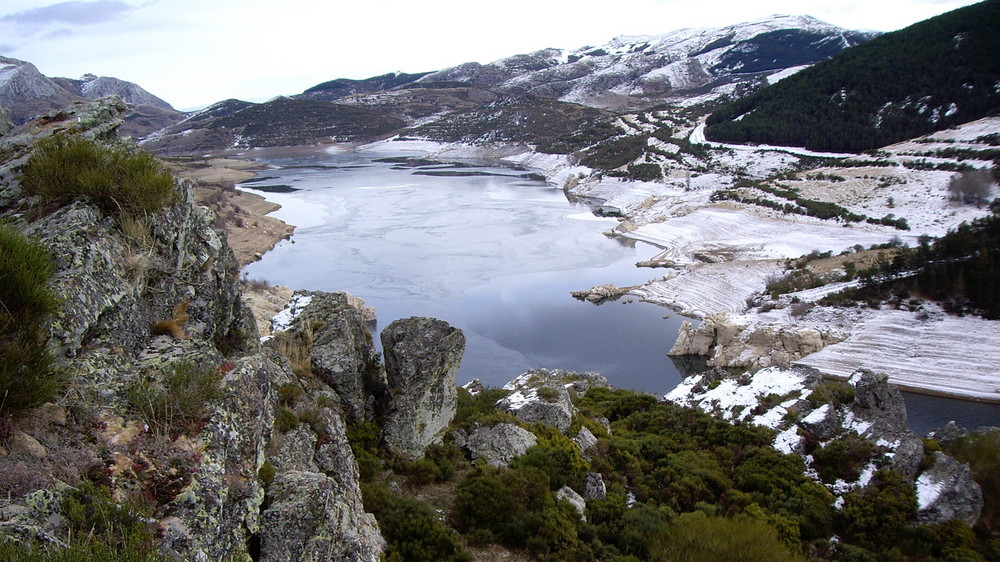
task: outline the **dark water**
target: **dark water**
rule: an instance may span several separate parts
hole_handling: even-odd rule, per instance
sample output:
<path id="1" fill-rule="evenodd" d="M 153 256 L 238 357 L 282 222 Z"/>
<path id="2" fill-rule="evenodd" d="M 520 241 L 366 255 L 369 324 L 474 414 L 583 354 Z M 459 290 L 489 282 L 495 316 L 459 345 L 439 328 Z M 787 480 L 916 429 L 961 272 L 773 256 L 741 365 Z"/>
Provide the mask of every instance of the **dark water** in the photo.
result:
<path id="1" fill-rule="evenodd" d="M 656 271 L 633 266 L 657 253 L 655 248 L 642 243 L 626 244 L 600 234 L 615 223 L 594 218 L 586 205 L 568 202 L 562 192 L 530 177 L 527 172 L 474 162 L 451 164 L 399 159 L 414 154 L 343 153 L 282 156 L 273 153 L 258 159 L 275 167 L 262 174 L 267 180 L 246 183 L 285 207 L 275 215 L 298 227 L 293 242 L 285 242 L 245 269 L 249 277 L 309 290 L 349 291 L 377 309 L 380 328 L 397 318 L 420 316 L 438 317 L 464 330 L 468 343 L 460 374 L 460 384 L 477 377 L 489 386 L 499 386 L 528 369 L 538 367 L 601 372 L 617 387 L 666 394 L 681 380 L 684 367 L 666 357 L 682 320 L 663 307 L 625 300 L 596 306 L 570 298 L 569 292 L 608 282 L 623 286 L 638 284 L 656 276 Z M 905 393 L 910 424 L 920 435 L 953 419 L 963 426 L 1000 425 L 1000 405 L 976 403 Z"/>

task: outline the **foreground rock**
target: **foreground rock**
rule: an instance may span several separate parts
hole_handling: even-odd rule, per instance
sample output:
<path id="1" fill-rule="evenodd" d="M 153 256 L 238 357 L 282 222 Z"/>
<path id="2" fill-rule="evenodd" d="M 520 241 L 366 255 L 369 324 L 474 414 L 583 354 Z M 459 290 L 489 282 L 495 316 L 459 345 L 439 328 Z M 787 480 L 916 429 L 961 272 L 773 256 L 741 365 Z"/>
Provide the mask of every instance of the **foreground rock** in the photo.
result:
<path id="1" fill-rule="evenodd" d="M 422 457 L 427 446 L 438 441 L 454 416 L 457 405 L 456 379 L 465 345 L 465 337 L 462 331 L 440 320 L 430 318 L 412 317 L 394 321 L 381 332 L 388 389 L 385 424 L 383 428 L 383 440 L 392 452 L 414 459 Z"/>
<path id="2" fill-rule="evenodd" d="M 524 454 L 529 449 L 537 444 L 537 436 L 517 425 L 508 423 L 499 423 L 494 425 L 474 428 L 468 432 L 460 431 L 455 433 L 455 441 L 457 445 L 467 451 L 471 460 L 484 459 L 493 466 L 502 467 L 508 466 L 515 458 Z"/>
<path id="3" fill-rule="evenodd" d="M 805 327 L 758 324 L 748 326 L 732 321 L 726 313 L 719 313 L 708 316 L 696 329 L 690 322 L 685 321 L 680 329 L 677 340 L 667 355 L 674 356 L 694 355 L 707 357 L 708 366 L 757 369 L 791 362 L 822 349 L 827 346 L 844 340 L 849 335 L 829 330 L 821 330 Z"/>

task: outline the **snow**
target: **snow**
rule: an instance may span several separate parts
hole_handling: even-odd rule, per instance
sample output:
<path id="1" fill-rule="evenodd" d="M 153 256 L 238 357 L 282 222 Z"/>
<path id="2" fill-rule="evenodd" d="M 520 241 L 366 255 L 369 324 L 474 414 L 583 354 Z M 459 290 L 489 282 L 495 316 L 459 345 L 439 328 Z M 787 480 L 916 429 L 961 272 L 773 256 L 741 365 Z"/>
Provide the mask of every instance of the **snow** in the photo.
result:
<path id="1" fill-rule="evenodd" d="M 996 369 L 1000 362 L 1000 323 L 975 317 L 958 317 L 942 314 L 931 305 L 924 305 L 930 310 L 923 313 L 897 310 L 867 310 L 851 319 L 851 336 L 842 342 L 831 345 L 796 362 L 814 368 L 827 375 L 846 378 L 860 367 L 888 375 L 890 381 L 905 388 L 994 401 L 1000 400 L 1000 378 Z"/>
<path id="2" fill-rule="evenodd" d="M 773 443 L 774 448 L 782 453 L 789 454 L 793 453 L 802 441 L 802 437 L 798 434 L 798 430 L 797 426 L 793 426 L 777 434 Z"/>
<path id="3" fill-rule="evenodd" d="M 797 147 L 786 147 L 766 145 L 740 145 L 720 143 L 707 140 L 704 133 L 705 125 L 702 124 L 697 127 L 692 132 L 689 138 L 690 142 L 698 144 L 707 144 L 713 147 L 742 151 L 777 151 L 804 156 L 814 157 L 837 158 L 847 158 L 855 156 L 855 154 L 845 153 L 819 152 Z"/>
<path id="4" fill-rule="evenodd" d="M 272 326 L 272 334 L 287 331 L 290 327 L 292 323 L 311 302 L 312 296 L 297 294 L 284 306 L 286 307 L 273 317 L 271 322 Z M 261 338 L 262 342 L 270 339 L 274 336 L 266 336 Z"/>
<path id="5" fill-rule="evenodd" d="M 809 415 L 802 419 L 802 423 L 807 424 L 817 424 L 825 420 L 830 408 L 830 404 L 825 404 L 812 411 Z"/>
<path id="6" fill-rule="evenodd" d="M 923 472 L 915 482 L 915 487 L 918 505 L 918 510 L 924 510 L 932 506 L 939 497 L 943 487 L 943 483 L 935 481 L 933 476 L 927 472 Z"/>
<path id="7" fill-rule="evenodd" d="M 724 379 L 715 387 L 695 396 L 689 392 L 697 382 L 689 383 L 687 379 L 664 398 L 679 405 L 696 407 L 708 412 L 716 411 L 725 420 L 746 420 L 751 414 L 751 410 L 758 405 L 760 399 L 772 394 L 784 395 L 803 390 L 805 377 L 793 371 L 772 367 L 757 372 L 750 380 L 748 384 L 740 384 L 736 379 Z M 700 383 L 701 377 L 694 377 Z"/>
<path id="8" fill-rule="evenodd" d="M 631 291 L 643 300 L 667 306 L 686 316 L 698 318 L 703 318 L 715 312 L 723 311 L 734 314 L 742 313 L 746 308 L 747 298 L 761 291 L 765 285 L 768 277 L 784 270 L 783 263 L 776 261 L 748 261 L 738 263 L 728 262 L 708 264 L 698 264 L 680 271 L 675 275 L 651 281 Z"/>
<path id="9" fill-rule="evenodd" d="M 768 84 L 773 84 L 783 79 L 795 74 L 804 69 L 810 65 L 803 65 L 788 68 L 770 75 L 767 78 Z"/>

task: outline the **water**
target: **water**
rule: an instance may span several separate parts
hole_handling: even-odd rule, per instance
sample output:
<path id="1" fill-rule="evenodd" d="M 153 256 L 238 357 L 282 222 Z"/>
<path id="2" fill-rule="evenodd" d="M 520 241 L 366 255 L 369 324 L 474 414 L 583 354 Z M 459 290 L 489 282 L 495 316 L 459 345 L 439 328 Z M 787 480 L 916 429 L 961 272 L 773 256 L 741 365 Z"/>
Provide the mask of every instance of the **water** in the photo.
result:
<path id="1" fill-rule="evenodd" d="M 658 252 L 644 243 L 623 243 L 600 234 L 616 222 L 592 216 L 587 205 L 569 202 L 561 191 L 527 176 L 527 172 L 471 161 L 458 165 L 375 160 L 419 154 L 391 153 L 317 153 L 284 155 L 271 150 L 256 158 L 274 167 L 246 186 L 270 191 L 268 198 L 284 206 L 275 215 L 298 227 L 293 242 L 284 242 L 246 269 L 248 277 L 308 290 L 349 291 L 377 309 L 380 327 L 398 318 L 417 316 L 438 317 L 464 330 L 468 342 L 458 382 L 479 378 L 488 386 L 499 386 L 528 369 L 539 367 L 601 372 L 617 387 L 663 394 L 681 381 L 685 368 L 666 356 L 682 320 L 660 306 L 623 300 L 597 306 L 570 298 L 569 292 L 609 282 L 622 286 L 638 284 L 656 276 L 656 271 L 633 266 Z M 1000 425 L 1000 406 L 905 393 L 911 427 L 921 435 L 954 419 L 962 426 Z"/>
<path id="2" fill-rule="evenodd" d="M 248 187 L 269 190 L 268 198 L 284 205 L 276 216 L 298 226 L 294 237 L 246 268 L 248 277 L 310 290 L 344 290 L 361 297 L 377 310 L 380 327 L 405 316 L 433 316 L 464 330 L 468 342 L 458 382 L 479 378 L 488 386 L 499 386 L 528 369 L 539 367 L 597 371 L 619 387 L 658 393 L 668 392 L 683 375 L 666 355 L 683 319 L 658 306 L 626 299 L 597 306 L 571 298 L 570 292 L 609 282 L 622 286 L 638 284 L 656 275 L 652 270 L 636 268 L 635 262 L 652 257 L 657 249 L 642 243 L 623 243 L 600 234 L 616 221 L 595 217 L 588 206 L 569 202 L 561 191 L 529 177 L 526 171 L 486 166 L 477 161 L 454 165 L 374 160 L 401 155 L 343 153 L 268 157 L 264 162 L 281 168 L 266 171 Z"/>

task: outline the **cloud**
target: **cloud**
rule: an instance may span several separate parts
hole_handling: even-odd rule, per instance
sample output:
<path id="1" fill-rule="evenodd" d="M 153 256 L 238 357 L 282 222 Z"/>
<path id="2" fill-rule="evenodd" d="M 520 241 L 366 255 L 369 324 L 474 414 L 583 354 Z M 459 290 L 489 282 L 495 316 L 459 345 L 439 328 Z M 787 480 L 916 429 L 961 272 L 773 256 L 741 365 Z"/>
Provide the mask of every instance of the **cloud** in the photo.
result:
<path id="1" fill-rule="evenodd" d="M 18 12 L 0 17 L 0 22 L 32 26 L 46 26 L 52 24 L 89 25 L 102 23 L 116 20 L 123 14 L 133 9 L 127 3 L 117 0 L 106 0 L 80 1 L 74 0 Z"/>

